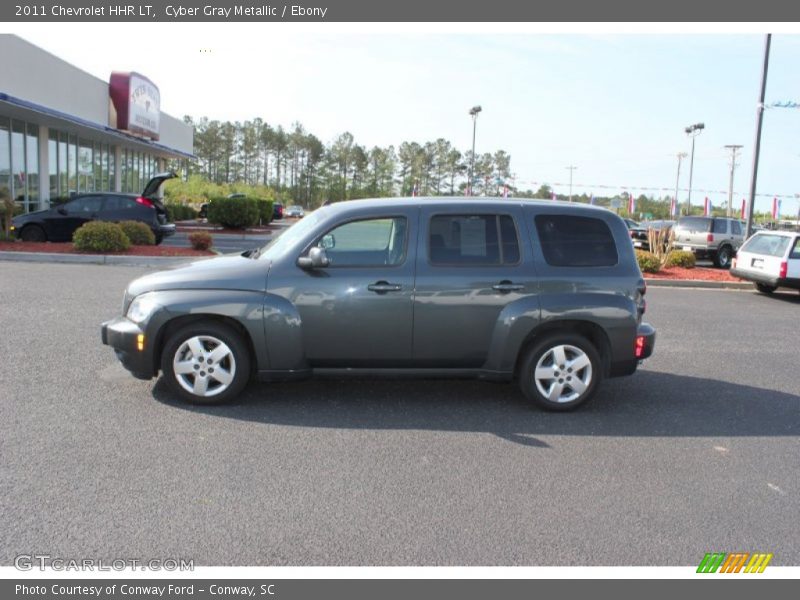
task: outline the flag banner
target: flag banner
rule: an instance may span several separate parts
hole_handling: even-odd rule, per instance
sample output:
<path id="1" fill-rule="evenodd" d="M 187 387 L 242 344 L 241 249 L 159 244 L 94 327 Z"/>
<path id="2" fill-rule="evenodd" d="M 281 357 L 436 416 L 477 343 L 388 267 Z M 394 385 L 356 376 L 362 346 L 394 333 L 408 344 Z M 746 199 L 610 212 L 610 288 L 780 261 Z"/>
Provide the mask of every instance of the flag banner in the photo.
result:
<path id="1" fill-rule="evenodd" d="M 629 195 L 628 211 L 630 215 L 634 215 L 636 208 L 636 200 L 632 192 Z"/>
<path id="2" fill-rule="evenodd" d="M 596 204 L 596 200 L 594 194 L 592 193 L 590 197 L 590 201 L 588 202 L 592 205 L 594 205 Z"/>
<path id="3" fill-rule="evenodd" d="M 777 221 L 780 217 L 781 201 L 776 197 L 773 198 L 772 213 L 772 219 Z"/>
<path id="4" fill-rule="evenodd" d="M 507 198 L 508 196 L 508 185 L 504 185 L 503 188 L 502 198 Z"/>
<path id="5" fill-rule="evenodd" d="M 705 197 L 704 206 L 704 216 L 709 216 L 711 215 L 711 211 L 712 205 L 710 199 L 707 197 Z"/>
<path id="6" fill-rule="evenodd" d="M 557 199 L 555 191 L 552 192 L 552 198 L 551 198 L 554 202 Z"/>
<path id="7" fill-rule="evenodd" d="M 415 182 L 412 191 L 412 197 L 417 197 L 419 192 L 418 182 Z"/>
<path id="8" fill-rule="evenodd" d="M 675 215 L 676 217 L 677 205 L 676 199 L 674 196 L 671 200 L 670 207 L 670 216 L 674 217 Z"/>
<path id="9" fill-rule="evenodd" d="M 743 221 L 746 217 L 746 199 L 742 199 L 741 209 L 741 213 L 740 217 Z"/>

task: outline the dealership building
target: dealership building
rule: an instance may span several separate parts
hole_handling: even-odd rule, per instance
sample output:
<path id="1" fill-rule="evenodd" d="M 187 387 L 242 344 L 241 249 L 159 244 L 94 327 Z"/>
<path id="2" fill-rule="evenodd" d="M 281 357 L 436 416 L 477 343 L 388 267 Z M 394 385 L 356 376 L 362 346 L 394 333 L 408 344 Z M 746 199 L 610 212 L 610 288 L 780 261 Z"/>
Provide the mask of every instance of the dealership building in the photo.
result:
<path id="1" fill-rule="evenodd" d="M 10 197 L 26 212 L 47 208 L 54 199 L 68 197 L 74 193 L 112 191 L 138 194 L 152 175 L 166 168 L 169 162 L 193 159 L 193 129 L 180 120 L 160 112 L 160 93 L 156 84 L 139 73 L 112 73 L 107 82 L 81 70 L 15 35 L 0 34 L 0 118 L 0 207 Z"/>

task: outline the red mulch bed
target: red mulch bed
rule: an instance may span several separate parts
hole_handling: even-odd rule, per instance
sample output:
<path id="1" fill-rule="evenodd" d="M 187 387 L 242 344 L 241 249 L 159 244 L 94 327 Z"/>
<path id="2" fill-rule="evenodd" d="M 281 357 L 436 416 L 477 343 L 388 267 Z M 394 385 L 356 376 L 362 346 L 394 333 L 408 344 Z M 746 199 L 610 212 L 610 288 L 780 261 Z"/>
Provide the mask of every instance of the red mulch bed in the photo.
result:
<path id="1" fill-rule="evenodd" d="M 14 241 L 16 242 L 0 241 L 0 251 L 37 252 L 47 253 L 94 254 L 81 252 L 75 249 L 73 243 L 28 242 Z M 201 251 L 190 248 L 167 247 L 161 246 L 132 246 L 128 251 L 117 253 L 107 253 L 119 255 L 178 257 L 185 256 L 214 256 L 212 251 Z"/>
<path id="2" fill-rule="evenodd" d="M 661 269 L 658 273 L 653 274 L 647 273 L 644 274 L 645 278 L 650 279 L 698 280 L 704 281 L 740 282 L 740 279 L 732 276 L 728 270 L 715 268 L 697 267 L 690 269 L 679 267 L 669 267 Z"/>

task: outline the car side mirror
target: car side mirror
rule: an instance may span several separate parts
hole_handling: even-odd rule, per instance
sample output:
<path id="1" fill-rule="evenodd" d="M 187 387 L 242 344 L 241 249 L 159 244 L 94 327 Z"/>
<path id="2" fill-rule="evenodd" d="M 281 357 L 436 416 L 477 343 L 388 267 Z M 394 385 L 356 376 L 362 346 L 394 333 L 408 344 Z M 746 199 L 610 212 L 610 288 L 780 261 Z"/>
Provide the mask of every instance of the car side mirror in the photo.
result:
<path id="1" fill-rule="evenodd" d="M 308 251 L 308 256 L 298 258 L 298 266 L 304 269 L 315 269 L 328 267 L 330 265 L 330 261 L 326 254 L 325 248 L 313 247 Z"/>
<path id="2" fill-rule="evenodd" d="M 327 234 L 320 239 L 319 247 L 326 250 L 334 248 L 336 243 L 335 236 L 332 234 Z"/>

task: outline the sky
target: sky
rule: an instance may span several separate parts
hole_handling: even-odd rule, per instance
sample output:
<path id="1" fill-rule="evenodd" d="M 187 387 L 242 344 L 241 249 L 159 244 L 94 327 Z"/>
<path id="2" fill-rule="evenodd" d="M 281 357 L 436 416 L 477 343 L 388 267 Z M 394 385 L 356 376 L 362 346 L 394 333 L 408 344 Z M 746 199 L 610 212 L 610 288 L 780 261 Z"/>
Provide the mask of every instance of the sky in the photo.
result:
<path id="1" fill-rule="evenodd" d="M 702 121 L 706 128 L 696 140 L 692 201 L 697 206 L 707 195 L 717 207 L 727 201 L 730 154 L 725 144 L 743 144 L 735 177 L 735 208 L 749 191 L 764 36 L 760 33 L 547 33 L 521 31 L 519 27 L 471 27 L 469 31 L 439 27 L 297 26 L 286 24 L 151 24 L 144 36 L 138 24 L 70 24 L 68 35 L 60 24 L 16 24 L 5 28 L 106 81 L 112 70 L 138 70 L 160 87 L 163 111 L 177 117 L 188 115 L 224 120 L 245 120 L 257 117 L 286 128 L 297 120 L 326 143 L 348 130 L 359 144 L 369 147 L 446 138 L 464 152 L 471 146 L 472 124 L 468 111 L 474 104 L 483 106 L 477 122 L 476 152 L 508 151 L 517 187 L 525 189 L 548 183 L 560 193 L 569 193 L 569 165 L 574 165 L 573 193 L 604 195 L 625 190 L 659 196 L 674 195 L 678 152 L 690 152 L 691 145 L 684 127 Z M 783 200 L 783 214 L 798 214 L 800 184 L 800 109 L 770 108 L 765 114 L 756 210 L 767 210 L 775 193 L 791 197 Z M 774 34 L 765 103 L 800 100 L 800 35 Z M 683 161 L 680 188 L 688 187 L 689 159 Z"/>

